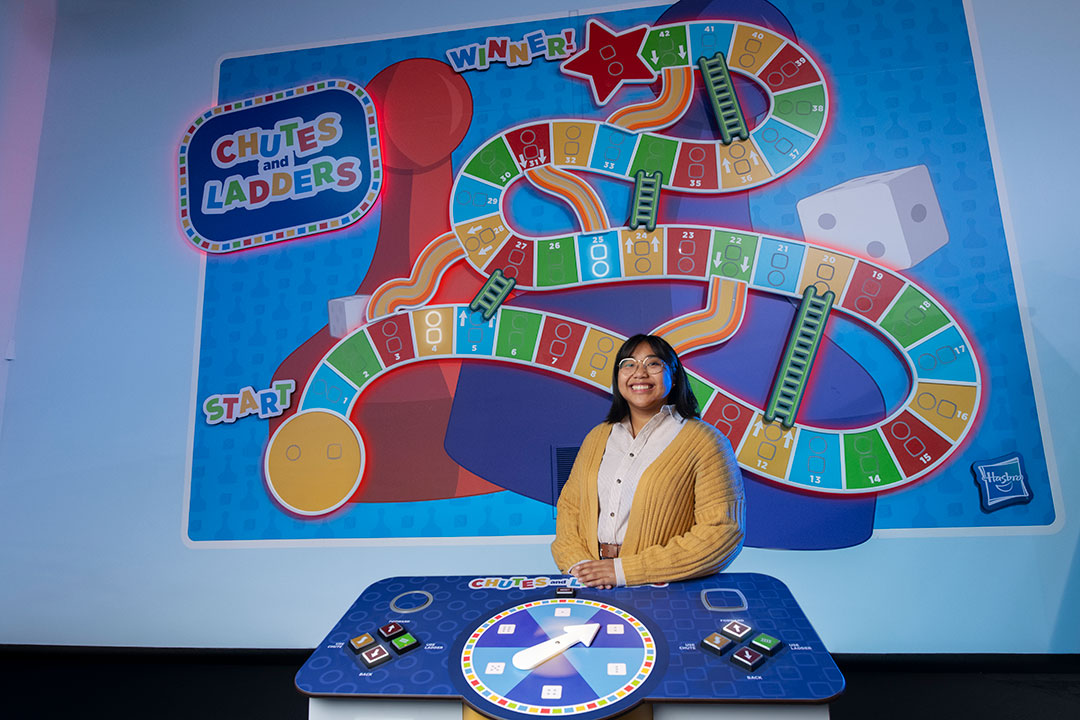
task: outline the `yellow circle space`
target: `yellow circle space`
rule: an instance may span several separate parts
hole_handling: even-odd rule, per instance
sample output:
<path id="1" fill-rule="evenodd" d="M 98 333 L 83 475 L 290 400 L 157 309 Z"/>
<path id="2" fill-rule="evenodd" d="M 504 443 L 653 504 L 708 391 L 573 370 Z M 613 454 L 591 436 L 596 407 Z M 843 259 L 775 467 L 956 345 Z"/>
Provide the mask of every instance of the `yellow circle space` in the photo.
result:
<path id="1" fill-rule="evenodd" d="M 282 424 L 272 438 L 268 448 L 265 465 L 268 486 L 277 500 L 287 508 L 302 515 L 321 515 L 333 511 L 346 502 L 359 486 L 363 469 L 363 443 L 355 428 L 342 415 L 318 409 L 297 413 Z"/>

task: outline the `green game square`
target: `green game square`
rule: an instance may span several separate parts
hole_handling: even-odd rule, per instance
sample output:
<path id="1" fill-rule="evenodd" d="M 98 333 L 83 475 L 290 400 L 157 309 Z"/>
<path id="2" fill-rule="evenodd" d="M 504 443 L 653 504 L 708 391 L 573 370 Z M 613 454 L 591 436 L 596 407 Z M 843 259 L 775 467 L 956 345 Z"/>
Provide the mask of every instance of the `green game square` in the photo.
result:
<path id="1" fill-rule="evenodd" d="M 678 145 L 677 141 L 666 138 L 649 136 L 642 137 L 634 154 L 629 174 L 632 179 L 638 170 L 644 170 L 647 175 L 659 171 L 662 175 L 662 181 L 670 181 Z"/>
<path id="2" fill-rule="evenodd" d="M 333 351 L 327 359 L 330 365 L 357 386 L 361 387 L 382 370 L 381 366 L 367 336 L 362 332 L 357 332 L 346 340 Z"/>
<path id="3" fill-rule="evenodd" d="M 531 360 L 537 342 L 542 316 L 535 313 L 505 308 L 499 311 L 498 331 L 495 356 L 526 361 Z"/>
<path id="4" fill-rule="evenodd" d="M 677 26 L 653 30 L 648 35 L 642 50 L 641 55 L 654 70 L 659 70 L 666 67 L 678 67 L 690 65 L 691 61 L 686 33 L 686 26 Z"/>
<path id="5" fill-rule="evenodd" d="M 821 84 L 814 86 L 778 94 L 773 98 L 774 108 L 774 116 L 783 120 L 815 136 L 820 132 L 825 116 L 825 92 Z"/>
<path id="6" fill-rule="evenodd" d="M 750 281 L 756 251 L 759 240 L 759 236 L 715 230 L 713 236 L 713 244 L 709 264 L 711 276 L 727 277 L 746 282 Z"/>
<path id="7" fill-rule="evenodd" d="M 554 286 L 570 284 L 578 281 L 577 259 L 574 239 L 571 236 L 537 242 L 537 286 Z"/>
<path id="8" fill-rule="evenodd" d="M 950 322 L 940 307 L 924 294 L 912 286 L 908 286 L 894 305 L 880 323 L 883 330 L 897 341 L 902 347 L 906 348 L 923 339 Z"/>
<path id="9" fill-rule="evenodd" d="M 699 409 L 700 410 L 704 408 L 715 391 L 712 387 L 691 373 L 687 373 L 688 378 L 692 392 L 697 400 Z"/>
<path id="10" fill-rule="evenodd" d="M 465 168 L 465 172 L 476 177 L 503 187 L 512 179 L 519 174 L 518 166 L 514 161 L 506 144 L 501 136 L 490 142 L 475 155 Z"/>
<path id="11" fill-rule="evenodd" d="M 188 203 L 187 198 L 185 198 L 187 197 L 181 198 L 180 203 L 181 207 L 187 207 Z"/>
<path id="12" fill-rule="evenodd" d="M 879 488 L 899 482 L 902 478 L 896 465 L 890 456 L 882 438 L 876 429 L 860 433 L 843 433 L 844 450 L 845 482 L 847 489 L 860 489 Z"/>

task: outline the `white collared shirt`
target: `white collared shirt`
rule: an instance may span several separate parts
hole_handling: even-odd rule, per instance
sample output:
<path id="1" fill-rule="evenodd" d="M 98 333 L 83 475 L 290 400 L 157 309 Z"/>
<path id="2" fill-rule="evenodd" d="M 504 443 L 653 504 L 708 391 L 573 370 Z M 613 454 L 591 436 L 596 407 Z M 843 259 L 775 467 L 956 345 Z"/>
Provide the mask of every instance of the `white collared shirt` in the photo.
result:
<path id="1" fill-rule="evenodd" d="M 599 508 L 597 534 L 599 543 L 622 545 L 624 539 L 633 498 L 637 485 L 643 473 L 672 442 L 685 423 L 685 419 L 674 409 L 675 405 L 665 405 L 634 437 L 629 418 L 612 427 L 598 472 L 597 485 Z M 616 558 L 614 562 L 617 584 L 622 586 L 626 585 L 621 559 Z"/>

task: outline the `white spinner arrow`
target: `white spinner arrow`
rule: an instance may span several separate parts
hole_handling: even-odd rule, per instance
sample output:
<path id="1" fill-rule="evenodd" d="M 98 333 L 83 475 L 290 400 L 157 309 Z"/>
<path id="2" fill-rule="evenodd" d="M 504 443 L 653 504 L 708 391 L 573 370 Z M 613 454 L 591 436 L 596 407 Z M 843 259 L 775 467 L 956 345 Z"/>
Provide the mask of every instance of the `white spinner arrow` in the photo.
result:
<path id="1" fill-rule="evenodd" d="M 512 658 L 512 665 L 519 670 L 530 670 L 555 657 L 580 642 L 586 646 L 590 646 L 601 625 L 597 623 L 590 624 L 568 625 L 563 628 L 565 633 L 518 652 Z"/>

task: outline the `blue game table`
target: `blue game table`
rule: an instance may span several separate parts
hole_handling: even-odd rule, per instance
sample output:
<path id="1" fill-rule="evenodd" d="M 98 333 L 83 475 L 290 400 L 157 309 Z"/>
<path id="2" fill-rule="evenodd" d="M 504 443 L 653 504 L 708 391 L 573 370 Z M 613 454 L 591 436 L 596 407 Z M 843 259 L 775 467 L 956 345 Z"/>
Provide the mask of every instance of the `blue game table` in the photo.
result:
<path id="1" fill-rule="evenodd" d="M 597 720 L 619 716 L 645 701 L 652 703 L 657 718 L 697 718 L 701 711 L 726 709 L 725 717 L 828 717 L 827 703 L 844 689 L 844 678 L 788 588 L 777 579 L 762 574 L 726 573 L 700 579 L 663 585 L 599 590 L 585 588 L 570 576 L 457 577 L 398 577 L 381 580 L 366 588 L 297 673 L 296 686 L 311 697 L 311 717 L 461 718 L 461 701 L 483 715 L 504 720 L 571 716 L 578 720 Z"/>

